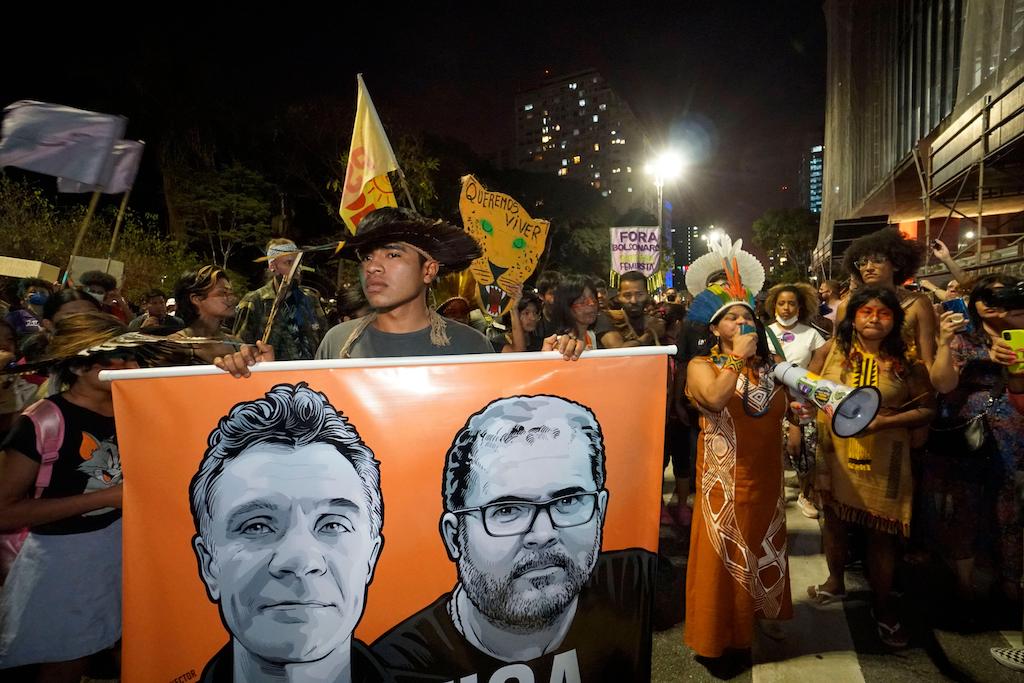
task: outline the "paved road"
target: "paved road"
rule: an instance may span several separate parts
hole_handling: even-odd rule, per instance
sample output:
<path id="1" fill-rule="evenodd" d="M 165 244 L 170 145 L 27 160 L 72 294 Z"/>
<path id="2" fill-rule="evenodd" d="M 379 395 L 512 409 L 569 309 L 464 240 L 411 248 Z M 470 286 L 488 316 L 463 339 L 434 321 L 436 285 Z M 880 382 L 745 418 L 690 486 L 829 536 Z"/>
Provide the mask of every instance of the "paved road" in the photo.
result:
<path id="1" fill-rule="evenodd" d="M 843 603 L 822 607 L 813 606 L 806 597 L 806 586 L 822 582 L 828 574 L 821 550 L 819 524 L 802 516 L 790 499 L 787 516 L 790 547 L 790 564 L 795 617 L 784 625 L 786 637 L 779 642 L 758 634 L 749 660 L 723 661 L 710 667 L 698 661 L 683 643 L 683 623 L 654 634 L 653 681 L 660 682 L 723 680 L 760 683 L 788 681 L 842 683 L 895 683 L 906 681 L 1022 682 L 1024 676 L 998 665 L 988 654 L 991 647 L 1021 646 L 1020 614 L 995 614 L 996 608 L 984 615 L 985 625 L 972 634 L 940 628 L 946 596 L 944 588 L 935 586 L 934 571 L 906 569 L 902 574 L 906 620 L 912 641 L 908 649 L 891 653 L 878 639 L 870 613 L 869 594 L 863 574 L 855 569 L 848 573 L 847 585 L 850 598 Z M 661 553 L 671 559 L 676 569 L 675 582 L 684 581 L 687 540 L 673 526 L 661 526 Z M 671 611 L 662 599 L 655 612 L 663 615 Z M 663 596 L 671 595 L 667 581 L 660 590 Z M 671 484 L 666 483 L 666 493 L 671 492 Z"/>

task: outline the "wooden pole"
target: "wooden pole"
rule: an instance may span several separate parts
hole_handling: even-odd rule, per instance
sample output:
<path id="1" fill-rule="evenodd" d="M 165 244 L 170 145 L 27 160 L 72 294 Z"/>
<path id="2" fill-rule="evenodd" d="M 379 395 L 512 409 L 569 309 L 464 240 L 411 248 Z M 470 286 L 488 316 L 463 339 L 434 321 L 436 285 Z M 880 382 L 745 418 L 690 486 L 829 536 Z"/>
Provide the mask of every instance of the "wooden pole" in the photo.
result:
<path id="1" fill-rule="evenodd" d="M 108 273 L 115 250 L 116 243 L 124 216 L 131 191 L 130 187 L 124 194 L 118 213 L 108 249 L 107 260 L 105 267 L 104 272 Z"/>
<path id="2" fill-rule="evenodd" d="M 281 302 L 287 294 L 293 280 L 295 274 L 298 270 L 304 253 L 300 251 L 296 257 L 289 272 L 282 282 L 279 288 L 271 309 L 261 341 L 266 344 L 270 336 L 273 324 L 280 307 Z"/>
<path id="3" fill-rule="evenodd" d="M 87 230 L 89 226 L 102 192 L 96 189 L 93 194 L 78 233 L 72 250 L 70 255 L 68 267 L 62 279 L 62 285 L 66 285 L 70 275 L 74 260 L 80 248 Z"/>

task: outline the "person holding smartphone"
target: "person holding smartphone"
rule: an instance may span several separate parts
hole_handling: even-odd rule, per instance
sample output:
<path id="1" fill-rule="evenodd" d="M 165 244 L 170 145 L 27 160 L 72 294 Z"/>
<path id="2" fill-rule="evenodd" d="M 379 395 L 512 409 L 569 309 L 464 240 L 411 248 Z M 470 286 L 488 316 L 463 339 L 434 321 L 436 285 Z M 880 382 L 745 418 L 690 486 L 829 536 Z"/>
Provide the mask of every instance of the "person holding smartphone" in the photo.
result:
<path id="1" fill-rule="evenodd" d="M 1019 601 L 1022 566 L 1022 536 L 1015 503 L 1014 476 L 1024 465 L 1024 416 L 1012 408 L 1009 395 L 1021 381 L 1007 372 L 1018 360 L 1015 350 L 1001 337 L 1004 330 L 1024 327 L 1024 311 L 1011 311 L 992 305 L 997 291 L 1018 285 L 1018 278 L 997 274 L 980 278 L 970 292 L 967 318 L 957 311 L 945 311 L 940 318 L 937 355 L 930 371 L 931 381 L 940 395 L 937 424 L 961 425 L 982 413 L 992 436 L 981 453 L 959 455 L 929 452 L 925 467 L 924 485 L 928 501 L 939 501 L 928 510 L 930 539 L 956 570 L 960 615 L 969 620 L 976 609 L 973 582 L 975 558 L 980 552 L 991 553 L 1000 580 L 997 587 L 1004 597 Z"/>

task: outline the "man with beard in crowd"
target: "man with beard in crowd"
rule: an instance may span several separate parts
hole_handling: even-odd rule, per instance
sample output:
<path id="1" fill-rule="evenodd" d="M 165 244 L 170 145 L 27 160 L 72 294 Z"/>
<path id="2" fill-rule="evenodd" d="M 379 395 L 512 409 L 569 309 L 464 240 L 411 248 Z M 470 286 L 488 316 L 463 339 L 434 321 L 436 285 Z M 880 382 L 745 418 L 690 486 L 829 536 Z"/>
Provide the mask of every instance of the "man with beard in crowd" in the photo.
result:
<path id="1" fill-rule="evenodd" d="M 645 310 L 649 300 L 646 277 L 640 271 L 629 271 L 620 277 L 618 298 L 623 310 L 608 310 L 599 315 L 595 329 L 595 333 L 601 348 L 623 348 L 652 345 L 658 345 L 665 332 L 665 324 L 663 319 L 645 314 Z"/>

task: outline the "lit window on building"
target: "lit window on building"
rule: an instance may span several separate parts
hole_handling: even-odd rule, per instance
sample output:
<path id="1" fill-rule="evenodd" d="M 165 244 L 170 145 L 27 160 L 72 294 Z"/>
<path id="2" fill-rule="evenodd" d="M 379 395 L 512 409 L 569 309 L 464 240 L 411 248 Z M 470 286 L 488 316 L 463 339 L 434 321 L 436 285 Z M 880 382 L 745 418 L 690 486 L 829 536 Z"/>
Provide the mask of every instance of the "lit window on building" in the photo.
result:
<path id="1" fill-rule="evenodd" d="M 631 193 L 633 192 L 633 188 L 629 187 L 628 189 L 627 187 L 627 192 Z M 656 206 L 655 208 L 657 208 Z"/>
<path id="2" fill-rule="evenodd" d="M 626 167 L 626 172 L 629 173 L 633 172 L 632 171 L 631 167 L 629 166 Z"/>
<path id="3" fill-rule="evenodd" d="M 606 111 L 607 107 L 607 105 L 603 103 L 599 105 L 599 111 Z"/>
<path id="4" fill-rule="evenodd" d="M 567 174 L 567 168 L 559 168 L 557 174 L 559 176 L 566 176 Z"/>
<path id="5" fill-rule="evenodd" d="M 580 131 L 578 130 L 580 129 L 574 129 L 573 134 L 574 136 L 578 136 Z"/>
<path id="6" fill-rule="evenodd" d="M 551 139 L 552 138 L 548 135 L 544 135 L 541 139 L 542 143 L 546 143 L 550 141 Z"/>
<path id="7" fill-rule="evenodd" d="M 561 144 L 561 149 L 565 150 L 567 146 L 567 142 L 566 141 L 562 141 Z"/>
<path id="8" fill-rule="evenodd" d="M 582 159 L 580 155 L 576 155 L 572 157 L 573 164 L 580 164 L 582 160 Z"/>
<path id="9" fill-rule="evenodd" d="M 608 197 L 610 193 L 610 190 L 605 190 L 601 192 L 603 197 Z"/>
<path id="10" fill-rule="evenodd" d="M 611 170 L 613 171 L 610 171 L 614 174 L 620 173 L 621 172 L 621 168 L 617 167 Z"/>
<path id="11" fill-rule="evenodd" d="M 581 107 L 585 107 L 586 105 L 586 99 L 580 99 L 579 102 L 579 106 Z"/>
<path id="12" fill-rule="evenodd" d="M 561 165 L 564 167 L 568 165 L 568 160 L 563 158 L 561 161 Z"/>
<path id="13" fill-rule="evenodd" d="M 548 133 L 549 131 L 549 127 L 545 126 L 542 129 L 542 133 Z"/>
<path id="14" fill-rule="evenodd" d="M 598 143 L 594 143 L 593 147 L 594 151 L 600 151 L 600 144 Z"/>
<path id="15" fill-rule="evenodd" d="M 596 179 L 601 177 L 601 173 L 599 172 L 595 172 L 593 176 Z"/>
<path id="16" fill-rule="evenodd" d="M 599 116 L 596 114 L 592 116 L 592 121 L 595 122 L 595 123 L 599 121 Z"/>
<path id="17" fill-rule="evenodd" d="M 533 110 L 534 106 L 533 104 L 527 104 L 525 105 L 524 106 L 524 111 L 529 111 Z"/>
<path id="18" fill-rule="evenodd" d="M 812 148 L 812 153 L 822 152 L 823 150 L 823 146 L 821 145 L 817 145 L 813 147 Z"/>
<path id="19" fill-rule="evenodd" d="M 610 135 L 614 136 L 618 133 L 617 132 L 616 130 L 612 130 L 610 133 Z"/>
<path id="20" fill-rule="evenodd" d="M 555 125 L 554 128 L 555 132 L 560 131 L 560 125 Z"/>
<path id="21" fill-rule="evenodd" d="M 568 87 L 571 90 L 576 90 L 578 86 L 578 84 L 576 83 L 570 83 Z"/>

